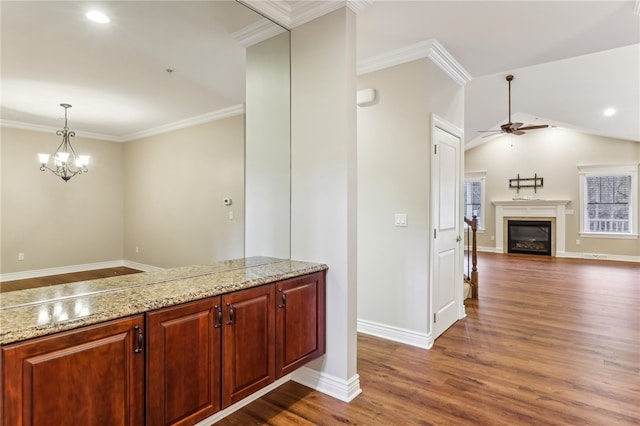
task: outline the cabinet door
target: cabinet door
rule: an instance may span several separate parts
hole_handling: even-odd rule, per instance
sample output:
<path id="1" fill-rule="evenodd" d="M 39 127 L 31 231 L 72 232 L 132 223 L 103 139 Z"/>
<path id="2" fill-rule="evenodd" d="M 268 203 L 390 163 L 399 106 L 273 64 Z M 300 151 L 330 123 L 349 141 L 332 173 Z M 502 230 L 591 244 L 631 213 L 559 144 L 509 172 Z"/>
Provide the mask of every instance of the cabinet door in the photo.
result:
<path id="1" fill-rule="evenodd" d="M 325 298 L 325 272 L 324 271 L 276 283 L 277 326 L 276 331 L 276 377 L 278 378 L 290 373 L 301 366 L 325 353 L 325 321 L 326 317 Z"/>
<path id="2" fill-rule="evenodd" d="M 96 325 L 3 347 L 4 413 L 4 424 L 13 426 L 32 425 L 81 425 L 85 426 L 120 425 L 140 426 L 144 420 L 144 354 L 142 350 L 143 316 L 135 317 Z"/>
<path id="3" fill-rule="evenodd" d="M 240 291 L 223 296 L 222 302 L 224 311 L 223 340 L 223 358 L 222 363 L 223 379 L 223 408 L 236 402 L 274 381 L 274 372 L 275 368 L 274 351 L 275 318 L 274 305 L 274 285 L 269 285 L 262 286 Z"/>
<path id="4" fill-rule="evenodd" d="M 148 333 L 147 350 L 147 425 L 192 425 L 218 411 L 221 403 L 220 395 L 221 323 L 222 310 L 220 305 L 221 297 L 216 297 L 147 313 L 147 329 Z"/>

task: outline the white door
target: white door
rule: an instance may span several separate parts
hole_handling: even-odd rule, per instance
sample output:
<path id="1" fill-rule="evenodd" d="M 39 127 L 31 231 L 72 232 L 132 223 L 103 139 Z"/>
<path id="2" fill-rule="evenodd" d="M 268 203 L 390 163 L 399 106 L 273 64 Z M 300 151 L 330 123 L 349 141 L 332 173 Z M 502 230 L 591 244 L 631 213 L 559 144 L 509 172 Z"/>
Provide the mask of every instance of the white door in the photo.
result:
<path id="1" fill-rule="evenodd" d="M 460 215 L 462 162 L 461 151 L 462 132 L 433 115 L 432 117 L 431 207 L 433 231 L 431 289 L 432 335 L 434 340 L 464 315 L 463 299 L 462 295 L 463 287 L 461 247 L 461 224 L 462 220 Z"/>

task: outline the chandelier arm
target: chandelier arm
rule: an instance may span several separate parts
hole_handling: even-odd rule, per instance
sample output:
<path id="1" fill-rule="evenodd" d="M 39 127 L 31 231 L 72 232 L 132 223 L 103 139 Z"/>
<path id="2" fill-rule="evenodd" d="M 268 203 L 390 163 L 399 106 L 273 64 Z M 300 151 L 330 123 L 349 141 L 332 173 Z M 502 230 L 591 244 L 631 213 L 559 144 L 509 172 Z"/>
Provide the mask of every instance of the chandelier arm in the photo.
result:
<path id="1" fill-rule="evenodd" d="M 71 144 L 70 138 L 76 136 L 75 131 L 70 131 L 68 127 L 67 114 L 67 109 L 72 106 L 69 104 L 60 104 L 65 110 L 65 120 L 63 129 L 56 131 L 56 135 L 61 136 L 62 140 L 60 144 L 55 151 L 52 160 L 52 164 L 55 169 L 48 166 L 47 163 L 41 163 L 40 170 L 42 171 L 49 170 L 57 176 L 61 177 L 65 182 L 69 180 L 75 175 L 88 172 L 87 162 L 88 156 L 85 160 L 79 156 Z M 59 155 L 63 153 L 65 155 Z"/>

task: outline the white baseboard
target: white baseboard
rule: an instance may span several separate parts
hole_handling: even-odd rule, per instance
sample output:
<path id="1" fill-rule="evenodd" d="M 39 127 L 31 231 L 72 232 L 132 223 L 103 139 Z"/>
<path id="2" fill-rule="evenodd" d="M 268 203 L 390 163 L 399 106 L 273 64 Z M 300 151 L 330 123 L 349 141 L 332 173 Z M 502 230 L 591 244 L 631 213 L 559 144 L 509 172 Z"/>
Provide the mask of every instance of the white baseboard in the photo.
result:
<path id="1" fill-rule="evenodd" d="M 422 333 L 382 324 L 361 319 L 357 319 L 357 331 L 366 334 L 401 343 L 426 349 L 430 349 L 433 345 L 434 342 L 431 333 Z"/>
<path id="2" fill-rule="evenodd" d="M 640 256 L 618 255 L 599 253 L 566 252 L 556 252 L 556 257 L 565 258 L 591 259 L 600 260 L 606 260 L 628 262 L 640 262 Z M 477 249 L 479 252 L 496 253 L 500 254 L 504 252 L 494 247 L 479 246 Z"/>
<path id="3" fill-rule="evenodd" d="M 346 380 L 306 367 L 302 367 L 291 374 L 291 379 L 303 385 L 333 397 L 347 403 L 351 401 L 362 392 L 359 380 L 359 375 L 357 374 Z"/>
<path id="4" fill-rule="evenodd" d="M 292 379 L 290 374 L 279 379 L 247 397 L 203 420 L 194 426 L 209 426 L 249 404 L 282 385 Z"/>
<path id="5" fill-rule="evenodd" d="M 159 271 L 165 269 L 165 268 L 139 263 L 126 260 L 123 261 L 123 266 L 129 267 L 130 268 L 139 270 L 144 272 L 148 272 Z"/>
<path id="6" fill-rule="evenodd" d="M 18 272 L 2 274 L 0 276 L 0 282 L 34 278 L 52 275 L 56 275 L 69 273 L 80 272 L 91 270 L 125 266 L 123 260 L 118 260 L 114 261 L 110 261 L 60 267 L 42 269 Z"/>
<path id="7" fill-rule="evenodd" d="M 163 268 L 138 263 L 124 260 L 116 260 L 112 261 L 100 262 L 76 265 L 26 271 L 10 273 L 0 274 L 0 282 L 4 282 L 17 280 L 34 278 L 71 273 L 110 268 L 119 267 L 123 266 L 147 272 L 162 270 Z"/>
<path id="8" fill-rule="evenodd" d="M 596 253 L 565 252 L 561 253 L 556 253 L 558 257 L 574 258 L 581 259 L 606 260 L 614 261 L 629 262 L 640 262 L 640 256 L 617 255 Z"/>

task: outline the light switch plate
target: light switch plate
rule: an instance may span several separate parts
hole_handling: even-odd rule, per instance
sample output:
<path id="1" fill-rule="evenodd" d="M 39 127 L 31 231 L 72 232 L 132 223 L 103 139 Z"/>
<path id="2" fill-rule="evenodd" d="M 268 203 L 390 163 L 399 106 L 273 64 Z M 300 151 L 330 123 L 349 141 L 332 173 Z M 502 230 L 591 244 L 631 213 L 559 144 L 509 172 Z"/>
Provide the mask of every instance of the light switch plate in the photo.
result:
<path id="1" fill-rule="evenodd" d="M 407 214 L 405 213 L 396 213 L 395 216 L 395 226 L 401 227 L 405 227 L 408 226 L 407 221 Z"/>

